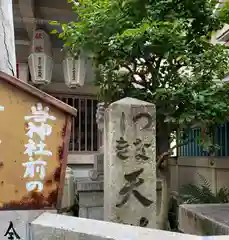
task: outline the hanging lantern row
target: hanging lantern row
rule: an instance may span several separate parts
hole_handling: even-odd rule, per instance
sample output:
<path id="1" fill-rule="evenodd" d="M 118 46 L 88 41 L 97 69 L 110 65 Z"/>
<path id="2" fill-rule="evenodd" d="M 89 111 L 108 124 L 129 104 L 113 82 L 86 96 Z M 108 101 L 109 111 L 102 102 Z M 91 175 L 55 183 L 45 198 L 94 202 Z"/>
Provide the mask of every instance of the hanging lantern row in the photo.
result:
<path id="1" fill-rule="evenodd" d="M 52 78 L 53 65 L 52 52 L 51 42 L 48 34 L 42 29 L 34 30 L 31 48 L 31 52 L 28 59 L 29 70 L 31 74 L 31 78 L 32 82 L 36 85 L 40 85 L 49 84 Z M 76 59 L 68 53 L 65 57 L 62 63 L 64 75 L 64 79 L 67 86 L 71 88 L 79 87 L 84 85 L 85 81 L 86 73 L 86 57 L 81 54 Z"/>

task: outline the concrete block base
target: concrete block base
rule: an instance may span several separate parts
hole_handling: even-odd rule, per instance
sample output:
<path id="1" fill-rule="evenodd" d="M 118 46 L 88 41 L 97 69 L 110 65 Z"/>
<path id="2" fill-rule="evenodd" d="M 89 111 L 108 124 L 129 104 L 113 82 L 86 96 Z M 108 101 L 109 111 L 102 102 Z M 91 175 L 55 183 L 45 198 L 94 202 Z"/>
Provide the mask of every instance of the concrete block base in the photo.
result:
<path id="1" fill-rule="evenodd" d="M 165 231 L 154 229 L 139 227 L 109 222 L 87 219 L 80 218 L 48 213 L 44 213 L 31 223 L 32 240 L 56 240 L 54 239 L 63 240 L 108 240 L 149 240 L 155 239 L 172 240 L 201 240 L 200 236 L 196 236 Z"/>
<path id="2" fill-rule="evenodd" d="M 13 227 L 14 228 L 9 229 L 9 233 L 14 231 L 12 230 L 14 229 L 20 238 L 20 239 L 25 240 L 30 239 L 29 224 L 30 223 L 44 212 L 44 210 L 31 210 L 29 211 L 22 210 L 18 211 L 0 211 L 0 239 L 8 239 L 9 235 L 5 236 L 6 232 L 10 225 L 10 221 L 11 223 L 12 221 Z M 54 213 L 57 211 L 53 210 L 55 211 L 50 211 Z M 14 234 L 14 239 L 17 239 Z"/>
<path id="3" fill-rule="evenodd" d="M 182 232 L 190 234 L 201 235 L 205 236 L 208 235 L 229 235 L 229 204 L 200 204 L 194 205 L 196 204 L 184 204 L 179 206 L 179 228 Z"/>

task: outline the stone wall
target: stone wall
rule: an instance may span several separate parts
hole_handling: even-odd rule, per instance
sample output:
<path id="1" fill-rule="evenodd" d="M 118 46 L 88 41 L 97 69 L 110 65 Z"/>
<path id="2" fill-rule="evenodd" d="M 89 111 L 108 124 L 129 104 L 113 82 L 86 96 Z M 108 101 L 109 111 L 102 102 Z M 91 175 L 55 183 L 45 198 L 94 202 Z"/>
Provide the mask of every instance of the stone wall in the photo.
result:
<path id="1" fill-rule="evenodd" d="M 194 184 L 200 184 L 202 180 L 199 175 L 201 175 L 210 183 L 211 189 L 214 193 L 218 190 L 223 187 L 229 188 L 229 180 L 228 176 L 229 172 L 229 157 L 179 157 L 177 158 L 171 158 L 170 162 L 171 180 L 171 190 L 179 192 L 179 188 L 183 185 L 191 183 Z"/>
<path id="2" fill-rule="evenodd" d="M 79 197 L 79 217 L 86 218 L 101 220 L 103 220 L 103 208 L 104 202 L 103 185 L 103 181 L 101 180 L 93 181 L 90 179 L 83 179 L 77 181 L 77 189 Z"/>

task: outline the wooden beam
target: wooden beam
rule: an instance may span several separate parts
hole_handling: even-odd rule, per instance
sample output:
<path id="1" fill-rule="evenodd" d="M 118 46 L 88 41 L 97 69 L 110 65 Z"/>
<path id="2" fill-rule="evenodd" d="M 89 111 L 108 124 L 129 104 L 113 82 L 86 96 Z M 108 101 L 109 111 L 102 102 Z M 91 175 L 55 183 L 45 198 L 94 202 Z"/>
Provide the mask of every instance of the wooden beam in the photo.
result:
<path id="1" fill-rule="evenodd" d="M 51 21 L 55 21 L 52 19 L 45 19 L 37 18 L 25 17 L 21 18 L 16 16 L 17 17 L 14 17 L 15 24 L 16 23 L 22 21 L 25 23 L 23 24 L 32 24 L 34 23 L 42 25 L 43 24 L 47 24 Z M 68 22 L 67 20 L 66 23 Z"/>
<path id="2" fill-rule="evenodd" d="M 25 92 L 29 93 L 29 94 L 37 97 L 43 101 L 48 103 L 65 112 L 72 115 L 72 116 L 76 116 L 77 115 L 77 111 L 75 108 L 71 107 L 63 102 L 48 94 L 29 84 L 15 77 L 13 77 L 5 73 L 0 71 L 0 80 L 8 83 L 24 91 Z"/>
<path id="3" fill-rule="evenodd" d="M 30 46 L 30 41 L 26 40 L 15 40 L 15 45 L 29 46 Z"/>

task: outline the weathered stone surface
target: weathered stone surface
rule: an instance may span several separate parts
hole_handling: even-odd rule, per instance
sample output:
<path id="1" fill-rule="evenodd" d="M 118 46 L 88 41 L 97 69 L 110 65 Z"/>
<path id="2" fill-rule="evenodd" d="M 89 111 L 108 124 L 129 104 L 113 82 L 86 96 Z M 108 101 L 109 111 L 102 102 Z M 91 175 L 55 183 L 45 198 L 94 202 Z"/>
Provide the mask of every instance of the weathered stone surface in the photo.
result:
<path id="1" fill-rule="evenodd" d="M 101 180 L 97 181 L 93 181 L 89 179 L 82 179 L 78 181 L 77 182 L 77 189 L 79 197 L 79 217 L 96 219 L 99 220 L 103 220 L 103 205 L 104 201 L 103 186 L 103 181 Z"/>
<path id="2" fill-rule="evenodd" d="M 102 206 L 98 207 L 94 207 L 88 208 L 88 217 L 89 219 L 102 220 L 104 219 L 104 207 Z"/>
<path id="3" fill-rule="evenodd" d="M 79 192 L 79 217 L 88 218 L 99 220 L 103 220 L 103 216 L 104 210 L 103 212 L 104 195 L 102 191 L 98 192 L 93 191 L 91 192 Z"/>
<path id="4" fill-rule="evenodd" d="M 103 206 L 104 199 L 104 195 L 103 192 L 80 192 L 79 195 L 79 204 L 80 206 L 89 207 L 99 206 Z"/>
<path id="5" fill-rule="evenodd" d="M 65 177 L 65 181 L 64 185 L 62 201 L 61 206 L 63 208 L 67 208 L 73 205 L 75 200 L 75 183 L 73 174 L 73 170 L 71 168 L 67 167 Z"/>
<path id="6" fill-rule="evenodd" d="M 96 180 L 103 179 L 104 171 L 104 154 L 102 153 L 98 153 L 95 157 L 94 163 L 94 167 L 93 169 L 89 171 L 89 175 L 90 179 L 94 181 Z"/>
<path id="7" fill-rule="evenodd" d="M 179 228 L 182 232 L 191 234 L 204 235 L 229 235 L 229 204 L 196 204 L 198 205 L 192 204 L 184 204 L 179 206 Z"/>
<path id="8" fill-rule="evenodd" d="M 154 239 L 173 240 L 201 240 L 201 238 L 197 236 L 185 234 L 176 233 L 167 231 L 162 231 L 154 229 L 145 228 L 126 225 L 102 221 L 72 217 L 54 214 L 44 213 L 34 221 L 33 221 L 31 225 L 32 231 L 32 240 L 52 240 L 56 239 L 61 240 L 103 240 L 107 239 L 120 240 L 150 240 Z M 219 237 L 217 240 L 225 240 Z"/>
<path id="9" fill-rule="evenodd" d="M 80 180 L 77 180 L 77 191 L 79 192 L 83 191 L 81 192 L 88 191 L 102 191 L 103 189 L 103 181 L 101 180 L 97 181 L 93 181 L 89 179 L 84 179 Z"/>
<path id="10" fill-rule="evenodd" d="M 104 154 L 103 153 L 99 153 L 96 158 L 96 164 L 95 162 L 96 169 L 99 173 L 103 174 L 104 172 Z"/>
<path id="11" fill-rule="evenodd" d="M 88 208 L 86 207 L 80 207 L 79 210 L 79 217 L 82 218 L 88 218 Z"/>
<path id="12" fill-rule="evenodd" d="M 104 146 L 104 220 L 127 224 L 147 226 L 151 228 L 156 228 L 156 160 L 155 156 L 156 114 L 155 106 L 150 103 L 131 98 L 125 98 L 111 104 L 108 108 L 105 115 Z M 127 200 L 122 204 L 122 200 Z"/>
<path id="13" fill-rule="evenodd" d="M 45 211 L 43 210 L 36 210 L 26 211 L 22 210 L 24 211 L 1 211 L 0 214 L 0 239 L 8 239 L 8 236 L 4 236 L 9 226 L 10 222 L 11 220 L 14 228 L 21 240 L 29 239 L 29 223 L 35 219 Z M 54 213 L 57 211 L 51 211 Z M 12 228 L 11 231 L 9 232 L 12 232 Z"/>

